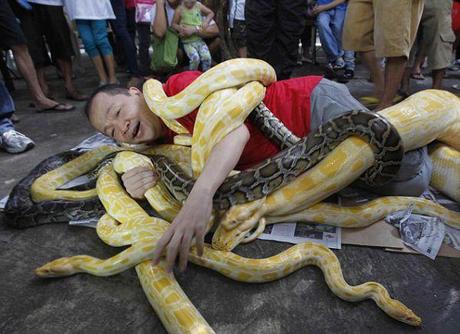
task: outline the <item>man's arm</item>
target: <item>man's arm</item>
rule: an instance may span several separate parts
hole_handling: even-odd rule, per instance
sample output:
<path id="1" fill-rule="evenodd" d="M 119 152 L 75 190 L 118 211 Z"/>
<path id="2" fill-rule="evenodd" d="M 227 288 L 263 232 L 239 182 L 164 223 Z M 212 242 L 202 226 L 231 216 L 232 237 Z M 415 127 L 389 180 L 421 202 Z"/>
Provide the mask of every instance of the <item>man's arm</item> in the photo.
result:
<path id="1" fill-rule="evenodd" d="M 214 194 L 237 163 L 249 138 L 249 131 L 245 125 L 242 125 L 224 137 L 213 149 L 202 172 L 191 191 L 181 210 L 174 220 L 171 225 L 158 242 L 157 247 L 154 252 L 153 263 L 158 265 L 161 255 L 166 251 L 167 270 L 171 271 L 178 253 L 180 252 L 180 271 L 185 270 L 187 263 L 189 250 L 194 236 L 199 256 L 203 253 L 205 231 L 212 212 L 212 207 Z"/>

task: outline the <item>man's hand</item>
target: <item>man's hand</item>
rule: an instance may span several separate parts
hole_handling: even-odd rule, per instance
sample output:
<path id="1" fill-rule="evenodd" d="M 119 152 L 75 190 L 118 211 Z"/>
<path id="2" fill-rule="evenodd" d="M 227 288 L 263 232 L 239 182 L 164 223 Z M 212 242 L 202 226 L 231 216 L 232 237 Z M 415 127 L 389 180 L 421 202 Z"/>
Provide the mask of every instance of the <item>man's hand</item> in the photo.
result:
<path id="1" fill-rule="evenodd" d="M 201 256 L 203 252 L 204 242 L 204 237 L 206 232 L 206 228 L 212 213 L 212 197 L 209 196 L 209 193 L 201 193 L 193 190 L 185 202 L 181 210 L 174 220 L 171 225 L 158 242 L 152 260 L 154 265 L 158 264 L 163 253 L 166 252 L 166 269 L 169 273 L 174 265 L 176 257 L 180 253 L 179 267 L 181 271 L 185 271 L 187 264 L 189 252 L 193 237 L 195 239 L 198 255 Z"/>
<path id="2" fill-rule="evenodd" d="M 158 242 L 152 258 L 154 265 L 158 264 L 161 256 L 165 253 L 167 265 L 167 270 L 171 271 L 178 253 L 180 252 L 180 260 L 179 264 L 182 271 L 186 269 L 189 251 L 193 237 L 195 239 L 198 255 L 201 256 L 203 251 L 206 228 L 211 216 L 214 194 L 230 172 L 236 165 L 242 154 L 244 147 L 249 139 L 249 131 L 245 125 L 241 125 L 226 136 L 213 148 L 201 174 L 196 181 L 190 193 L 181 210 L 175 218 L 171 225 Z"/>
<path id="3" fill-rule="evenodd" d="M 157 174 L 149 168 L 145 167 L 136 167 L 123 174 L 121 178 L 124 186 L 129 195 L 133 198 L 138 199 L 143 199 L 146 191 L 154 186 L 159 178 Z"/>

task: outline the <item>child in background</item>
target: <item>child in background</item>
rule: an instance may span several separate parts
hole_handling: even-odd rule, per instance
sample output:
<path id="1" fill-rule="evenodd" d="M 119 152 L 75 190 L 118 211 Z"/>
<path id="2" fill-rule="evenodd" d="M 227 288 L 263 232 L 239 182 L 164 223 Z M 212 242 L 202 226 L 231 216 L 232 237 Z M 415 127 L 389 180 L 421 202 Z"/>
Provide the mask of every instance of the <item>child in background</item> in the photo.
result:
<path id="1" fill-rule="evenodd" d="M 78 31 L 86 52 L 91 59 L 96 69 L 100 81 L 99 85 L 111 84 L 118 83 L 115 71 L 115 65 L 112 48 L 109 42 L 107 32 L 107 19 L 116 19 L 109 0 L 64 0 L 64 6 L 71 20 L 75 20 Z"/>
<path id="2" fill-rule="evenodd" d="M 206 29 L 214 16 L 214 13 L 208 8 L 195 0 L 185 0 L 176 8 L 173 19 L 172 26 L 179 33 L 184 49 L 190 62 L 189 67 L 190 70 L 197 70 L 200 63 L 203 72 L 207 70 L 211 67 L 211 57 L 210 52 L 206 44 L 198 34 L 202 29 Z M 187 26 L 195 27 L 197 33 L 187 37 L 184 36 L 183 28 Z M 202 19 L 202 15 L 206 16 L 204 20 Z"/>
<path id="3" fill-rule="evenodd" d="M 238 56 L 241 58 L 247 58 L 246 33 L 246 25 L 244 12 L 245 4 L 246 0 L 229 0 L 228 20 L 229 26 L 231 32 L 231 36 L 234 44 L 238 52 Z"/>
<path id="4" fill-rule="evenodd" d="M 317 16 L 316 23 L 319 33 L 320 41 L 329 61 L 328 68 L 334 70 L 340 70 L 345 68 L 344 78 L 351 79 L 354 75 L 354 55 L 353 51 L 344 51 L 342 48 L 342 34 L 347 6 L 346 0 L 317 0 L 316 5 L 313 9 L 313 14 Z"/>

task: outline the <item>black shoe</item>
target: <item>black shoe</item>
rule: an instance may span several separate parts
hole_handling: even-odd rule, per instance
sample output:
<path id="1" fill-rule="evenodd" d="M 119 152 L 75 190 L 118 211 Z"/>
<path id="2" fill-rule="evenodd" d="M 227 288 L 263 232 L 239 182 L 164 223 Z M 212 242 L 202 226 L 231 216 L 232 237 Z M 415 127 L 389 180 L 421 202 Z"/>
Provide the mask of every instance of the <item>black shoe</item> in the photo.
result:
<path id="1" fill-rule="evenodd" d="M 345 79 L 350 80 L 354 78 L 354 71 L 350 69 L 345 69 L 343 76 Z"/>

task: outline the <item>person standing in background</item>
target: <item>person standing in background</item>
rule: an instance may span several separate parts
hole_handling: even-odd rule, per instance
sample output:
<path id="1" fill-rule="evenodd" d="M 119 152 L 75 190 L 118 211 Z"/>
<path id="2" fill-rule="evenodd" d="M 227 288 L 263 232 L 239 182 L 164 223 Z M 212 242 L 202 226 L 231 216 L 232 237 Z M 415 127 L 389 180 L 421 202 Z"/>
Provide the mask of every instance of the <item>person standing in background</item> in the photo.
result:
<path id="1" fill-rule="evenodd" d="M 149 50 L 151 42 L 151 34 L 150 27 L 152 20 L 152 11 L 155 0 L 135 0 L 135 14 L 136 30 L 138 35 L 138 39 L 139 43 L 138 48 L 139 62 L 141 74 L 146 75 L 148 74 L 150 65 L 150 59 Z"/>
<path id="2" fill-rule="evenodd" d="M 328 58 L 328 70 L 334 72 L 344 69 L 343 77 L 347 80 L 353 78 L 354 74 L 355 60 L 353 51 L 345 51 L 342 47 L 342 35 L 347 5 L 346 0 L 318 0 L 312 11 L 313 15 L 316 15 L 316 23 L 319 33 L 321 44 Z"/>
<path id="3" fill-rule="evenodd" d="M 266 0 L 246 0 L 245 13 L 247 36 L 247 44 L 248 56 L 264 60 L 274 67 L 278 80 L 288 79 L 296 65 L 299 39 L 304 29 L 307 16 L 307 6 L 305 0 L 292 0 L 288 1 Z"/>
<path id="4" fill-rule="evenodd" d="M 11 118 L 15 111 L 14 103 L 3 81 L 0 79 L 0 148 L 9 153 L 15 154 L 16 153 L 21 153 L 35 146 L 34 142 L 29 138 L 21 133 L 16 131 Z"/>
<path id="5" fill-rule="evenodd" d="M 76 89 L 72 79 L 73 74 L 72 67 L 72 57 L 74 54 L 70 38 L 70 30 L 64 15 L 62 0 L 30 0 L 31 10 L 26 9 L 17 3 L 12 1 L 12 7 L 17 17 L 19 18 L 22 30 L 26 38 L 29 51 L 36 69 L 38 79 L 42 90 L 46 96 L 53 98 L 53 95 L 49 88 L 46 78 L 46 68 L 53 64 L 57 65 L 63 76 L 66 94 L 66 98 L 77 101 L 82 101 L 88 98 Z M 60 105 L 56 111 L 62 111 Z M 48 49 L 51 55 L 51 60 L 48 54 Z"/>
<path id="6" fill-rule="evenodd" d="M 127 14 L 124 0 L 110 0 L 115 16 L 115 18 L 110 19 L 110 24 L 115 35 L 117 42 L 122 48 L 122 52 L 124 53 L 126 63 L 129 72 L 132 77 L 136 77 L 140 76 L 137 61 L 135 39 L 135 29 L 131 29 L 133 32 L 128 31 L 128 18 Z M 132 0 L 130 0 L 128 5 L 131 7 L 133 5 Z"/>
<path id="7" fill-rule="evenodd" d="M 414 43 L 423 8 L 423 0 L 349 0 L 342 39 L 344 49 L 358 51 L 370 71 L 374 82 L 374 99 L 377 105 L 376 112 L 392 105 L 400 85 L 411 48 Z M 376 58 L 386 57 L 385 71 L 383 73 Z"/>
<path id="8" fill-rule="evenodd" d="M 228 15 L 228 22 L 233 42 L 240 58 L 246 58 L 247 56 L 246 28 L 245 15 L 244 9 L 246 0 L 229 0 Z"/>
<path id="9" fill-rule="evenodd" d="M 0 50 L 7 50 L 11 49 L 17 66 L 27 84 L 37 111 L 60 111 L 60 112 L 73 110 L 75 107 L 68 104 L 60 103 L 47 97 L 44 93 L 39 83 L 35 68 L 27 46 L 27 41 L 7 0 L 0 0 L 0 37 Z"/>
<path id="10" fill-rule="evenodd" d="M 99 85 L 118 82 L 115 72 L 115 66 L 112 47 L 109 42 L 107 34 L 107 19 L 111 19 L 115 18 L 111 5 L 109 0 L 100 0 L 96 1 L 90 0 L 64 0 L 65 7 L 70 19 L 75 21 L 80 37 L 84 45 L 85 50 L 91 59 L 96 69 L 99 79 Z"/>

